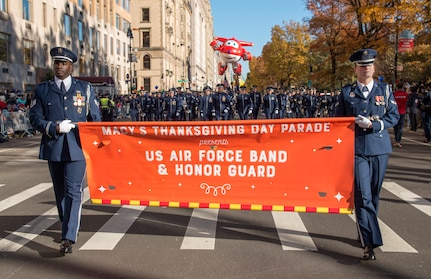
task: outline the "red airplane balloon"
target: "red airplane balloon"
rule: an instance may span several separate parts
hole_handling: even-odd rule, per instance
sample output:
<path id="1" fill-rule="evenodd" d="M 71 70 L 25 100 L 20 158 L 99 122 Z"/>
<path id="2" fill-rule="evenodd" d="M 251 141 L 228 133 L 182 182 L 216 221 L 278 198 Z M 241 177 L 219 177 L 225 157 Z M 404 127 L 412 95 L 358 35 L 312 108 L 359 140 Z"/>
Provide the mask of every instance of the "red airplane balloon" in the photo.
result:
<path id="1" fill-rule="evenodd" d="M 214 37 L 214 40 L 209 44 L 215 51 L 219 51 L 222 61 L 218 65 L 218 69 L 219 75 L 223 75 L 225 72 L 229 64 L 231 64 L 234 72 L 237 76 L 241 76 L 242 67 L 238 62 L 241 58 L 244 60 L 251 60 L 252 56 L 250 52 L 247 51 L 242 47 L 247 46 L 253 46 L 253 42 L 247 42 L 238 40 L 233 37 L 231 38 Z"/>

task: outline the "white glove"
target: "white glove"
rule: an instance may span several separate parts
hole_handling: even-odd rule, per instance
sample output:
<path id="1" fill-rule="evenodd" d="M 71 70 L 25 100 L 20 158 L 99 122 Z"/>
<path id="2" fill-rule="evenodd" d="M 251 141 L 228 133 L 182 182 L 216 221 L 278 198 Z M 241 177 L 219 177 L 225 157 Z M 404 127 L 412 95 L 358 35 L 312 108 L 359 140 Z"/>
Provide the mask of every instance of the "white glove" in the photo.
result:
<path id="1" fill-rule="evenodd" d="M 371 121 L 367 118 L 361 115 L 358 115 L 355 120 L 355 123 L 358 124 L 359 127 L 364 128 L 370 128 L 372 125 Z"/>
<path id="2" fill-rule="evenodd" d="M 59 133 L 66 133 L 70 132 L 71 129 L 75 128 L 75 124 L 71 123 L 71 120 L 63 120 L 59 125 Z"/>

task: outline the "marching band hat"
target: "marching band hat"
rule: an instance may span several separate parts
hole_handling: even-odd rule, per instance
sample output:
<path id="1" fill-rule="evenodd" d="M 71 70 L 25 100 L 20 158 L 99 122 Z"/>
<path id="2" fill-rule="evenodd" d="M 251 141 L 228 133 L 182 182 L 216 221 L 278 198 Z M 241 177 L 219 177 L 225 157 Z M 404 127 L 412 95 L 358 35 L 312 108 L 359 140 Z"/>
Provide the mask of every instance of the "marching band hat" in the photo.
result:
<path id="1" fill-rule="evenodd" d="M 246 86 L 244 85 L 239 87 L 241 89 L 246 89 Z"/>
<path id="2" fill-rule="evenodd" d="M 170 88 L 169 91 L 176 92 L 177 91 L 176 88 Z"/>
<path id="3" fill-rule="evenodd" d="M 50 55 L 52 56 L 53 60 L 66 61 L 73 63 L 77 61 L 77 57 L 75 53 L 70 50 L 66 48 L 60 47 L 55 47 L 50 50 Z"/>
<path id="4" fill-rule="evenodd" d="M 220 83 L 215 86 L 217 87 L 224 87 L 226 86 L 222 83 Z"/>
<path id="5" fill-rule="evenodd" d="M 266 89 L 269 90 L 274 89 L 272 86 L 267 86 Z"/>
<path id="6" fill-rule="evenodd" d="M 213 89 L 209 86 L 205 86 L 203 89 L 203 91 L 210 90 L 211 90 Z"/>
<path id="7" fill-rule="evenodd" d="M 377 55 L 377 51 L 373 49 L 369 48 L 365 48 L 367 49 L 362 49 L 357 51 L 351 55 L 349 60 L 354 63 L 360 65 L 364 66 L 373 64 L 375 59 Z"/>

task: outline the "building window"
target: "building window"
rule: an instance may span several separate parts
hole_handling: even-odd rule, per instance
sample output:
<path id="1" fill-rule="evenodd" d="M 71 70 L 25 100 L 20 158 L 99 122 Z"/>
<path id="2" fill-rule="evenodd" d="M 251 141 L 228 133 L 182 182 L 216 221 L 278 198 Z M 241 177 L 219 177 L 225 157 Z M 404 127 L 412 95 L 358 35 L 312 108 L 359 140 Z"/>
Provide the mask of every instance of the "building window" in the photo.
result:
<path id="1" fill-rule="evenodd" d="M 85 60 L 82 58 L 80 58 L 79 61 L 79 73 L 81 74 L 85 74 L 86 65 L 85 64 Z"/>
<path id="2" fill-rule="evenodd" d="M 54 15 L 53 22 L 57 22 L 57 9 L 55 8 L 54 7 L 53 12 Z M 57 25 L 59 24 L 53 24 L 54 33 L 55 32 L 57 32 Z"/>
<path id="3" fill-rule="evenodd" d="M 117 13 L 116 16 L 116 21 L 115 25 L 116 23 L 116 28 L 120 30 L 121 25 L 120 27 L 121 18 Z"/>
<path id="4" fill-rule="evenodd" d="M 90 61 L 91 65 L 90 63 L 90 75 L 92 76 L 96 75 L 95 68 L 95 62 L 94 58 L 91 58 Z"/>
<path id="5" fill-rule="evenodd" d="M 117 39 L 116 42 L 116 53 L 117 55 L 121 55 L 121 43 L 119 39 Z"/>
<path id="6" fill-rule="evenodd" d="M 143 35 L 142 38 L 143 38 L 142 45 L 144 47 L 150 47 L 150 33 L 149 31 L 145 31 L 141 34 Z"/>
<path id="7" fill-rule="evenodd" d="M 103 75 L 103 66 L 101 61 L 99 59 L 98 63 L 99 67 L 98 66 L 98 71 L 97 75 Z"/>
<path id="8" fill-rule="evenodd" d="M 0 11 L 5 12 L 7 12 L 7 0 L 0 0 Z"/>
<path id="9" fill-rule="evenodd" d="M 22 1 L 23 11 L 23 19 L 26 20 L 30 21 L 31 19 L 31 3 L 32 5 L 31 0 L 24 0 Z"/>
<path id="10" fill-rule="evenodd" d="M 42 62 L 45 67 L 48 67 L 47 61 L 49 61 L 48 57 L 49 57 L 48 45 L 44 44 L 43 46 L 42 53 Z"/>
<path id="11" fill-rule="evenodd" d="M 128 30 L 131 26 L 131 24 L 127 21 L 123 19 L 122 24 L 122 28 L 121 30 L 125 33 L 127 33 Z"/>
<path id="12" fill-rule="evenodd" d="M 103 48 L 106 53 L 108 53 L 108 38 L 107 34 L 104 34 L 104 40 L 103 45 L 104 43 Z"/>
<path id="13" fill-rule="evenodd" d="M 121 76 L 120 73 L 121 69 L 120 66 L 117 66 L 116 71 L 116 80 L 120 80 Z"/>
<path id="14" fill-rule="evenodd" d="M 103 18 L 105 22 L 109 22 L 108 14 L 107 12 L 106 5 L 104 5 L 103 10 L 103 16 L 102 20 Z"/>
<path id="15" fill-rule="evenodd" d="M 149 78 L 144 78 L 144 90 L 149 91 L 150 91 L 151 87 L 151 81 L 150 83 L 151 79 Z"/>
<path id="16" fill-rule="evenodd" d="M 78 6 L 82 8 L 83 2 L 82 4 L 82 0 L 78 0 Z"/>
<path id="17" fill-rule="evenodd" d="M 112 56 L 114 53 L 114 40 L 111 36 L 110 41 L 110 52 Z"/>
<path id="18" fill-rule="evenodd" d="M 142 22 L 149 22 L 150 20 L 149 8 L 143 8 L 142 11 Z"/>
<path id="19" fill-rule="evenodd" d="M 96 47 L 99 51 L 100 47 L 100 31 L 96 31 Z"/>
<path id="20" fill-rule="evenodd" d="M 7 34 L 1 33 L 0 34 L 0 60 L 3 61 L 8 61 L 8 45 L 9 37 Z"/>
<path id="21" fill-rule="evenodd" d="M 97 2 L 96 7 L 96 19 L 99 20 L 100 18 L 100 4 L 101 3 Z"/>
<path id="22" fill-rule="evenodd" d="M 33 42 L 28 40 L 24 40 L 24 64 L 27 65 L 33 65 Z"/>
<path id="23" fill-rule="evenodd" d="M 128 12 L 130 12 L 130 0 L 123 0 L 123 8 Z"/>
<path id="24" fill-rule="evenodd" d="M 89 28 L 89 41 L 88 41 L 90 49 L 91 48 L 93 48 L 93 40 L 94 28 Z"/>
<path id="25" fill-rule="evenodd" d="M 46 29 L 47 25 L 47 16 L 46 3 L 43 3 L 42 9 L 42 13 L 43 27 L 45 27 Z"/>
<path id="26" fill-rule="evenodd" d="M 83 23 L 82 21 L 78 21 L 78 38 L 81 43 L 84 40 L 83 35 Z"/>
<path id="27" fill-rule="evenodd" d="M 143 58 L 143 68 L 147 70 L 150 70 L 151 68 L 151 60 L 149 55 L 145 55 Z"/>
<path id="28" fill-rule="evenodd" d="M 69 37 L 71 37 L 72 34 L 71 29 L 71 19 L 70 15 L 66 14 L 64 16 L 64 21 L 65 35 Z"/>

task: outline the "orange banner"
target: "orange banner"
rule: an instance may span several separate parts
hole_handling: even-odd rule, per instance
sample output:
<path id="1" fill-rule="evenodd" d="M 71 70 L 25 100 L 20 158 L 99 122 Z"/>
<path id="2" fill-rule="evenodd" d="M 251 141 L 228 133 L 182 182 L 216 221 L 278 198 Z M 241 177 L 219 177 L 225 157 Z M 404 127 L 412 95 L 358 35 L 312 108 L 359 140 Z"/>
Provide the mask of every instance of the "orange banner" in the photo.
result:
<path id="1" fill-rule="evenodd" d="M 87 178 L 92 202 L 98 204 L 122 204 L 198 208 L 210 208 L 256 210 L 270 210 L 329 213 L 351 213 L 353 208 L 354 134 L 354 118 L 304 118 L 302 119 L 288 119 L 245 121 L 181 122 L 115 122 L 79 123 L 80 136 L 87 163 Z"/>

